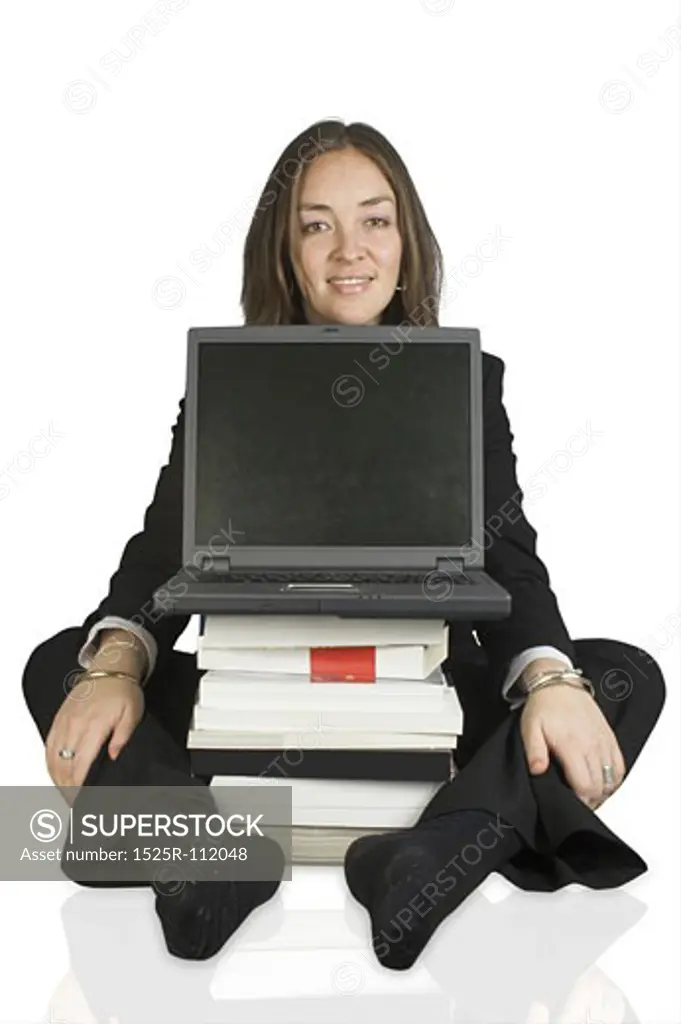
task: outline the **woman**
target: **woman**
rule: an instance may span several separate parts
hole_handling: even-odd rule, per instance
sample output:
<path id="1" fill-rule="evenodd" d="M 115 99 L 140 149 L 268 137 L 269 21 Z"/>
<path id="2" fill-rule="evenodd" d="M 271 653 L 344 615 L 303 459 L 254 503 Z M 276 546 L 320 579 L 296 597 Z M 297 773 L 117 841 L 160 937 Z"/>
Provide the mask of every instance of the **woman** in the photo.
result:
<path id="1" fill-rule="evenodd" d="M 457 752 L 458 775 L 438 791 L 413 828 L 356 840 L 348 850 L 344 867 L 350 890 L 370 914 L 374 949 L 383 965 L 400 970 L 412 964 L 440 922 L 495 869 L 522 888 L 553 891 L 575 880 L 596 889 L 620 885 L 646 870 L 646 864 L 592 813 L 618 787 L 636 759 L 663 706 L 666 688 L 658 665 L 645 651 L 615 640 L 570 640 L 536 548 L 536 535 L 517 501 L 513 514 L 498 515 L 519 493 L 508 421 L 502 401 L 503 361 L 484 353 L 485 523 L 496 523 L 484 568 L 511 592 L 511 617 L 497 622 L 450 623 L 450 665 L 464 711 L 466 730 Z M 246 324 L 316 323 L 436 325 L 442 274 L 441 254 L 408 171 L 388 140 L 368 125 L 323 121 L 303 132 L 283 151 L 264 188 L 245 243 L 242 302 Z M 151 618 L 151 595 L 181 564 L 183 400 L 167 465 L 162 470 L 141 531 L 128 542 L 106 598 L 81 626 L 66 629 L 40 644 L 31 655 L 22 678 L 27 704 L 45 741 L 48 771 L 57 786 L 142 784 L 206 786 L 190 774 L 185 742 L 199 675 L 194 657 L 172 649 L 190 617 Z M 156 905 L 170 952 L 184 958 L 213 956 L 252 908 L 271 897 L 278 882 L 195 882 L 176 895 L 156 894 Z"/>

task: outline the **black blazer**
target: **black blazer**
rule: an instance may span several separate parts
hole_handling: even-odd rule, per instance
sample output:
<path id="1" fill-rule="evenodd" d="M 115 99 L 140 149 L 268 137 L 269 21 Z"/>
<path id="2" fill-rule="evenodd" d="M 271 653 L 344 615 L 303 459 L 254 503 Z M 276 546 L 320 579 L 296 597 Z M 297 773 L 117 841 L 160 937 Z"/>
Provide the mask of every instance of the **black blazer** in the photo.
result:
<path id="1" fill-rule="evenodd" d="M 522 495 L 516 477 L 516 457 L 512 448 L 513 437 L 502 399 L 502 384 L 505 365 L 500 358 L 483 352 L 484 520 L 495 528 L 488 532 L 483 568 L 511 593 L 512 614 L 504 620 L 484 622 L 450 621 L 450 662 L 461 663 L 478 657 L 481 647 L 494 678 L 503 679 L 512 657 L 528 647 L 549 644 L 575 660 L 574 649 L 550 586 L 547 569 L 536 553 L 536 533 L 522 512 Z M 158 616 L 153 610 L 152 593 L 178 572 L 182 565 L 183 473 L 184 450 L 184 397 L 172 433 L 172 443 L 168 461 L 161 470 L 152 500 L 145 513 L 143 529 L 126 543 L 118 568 L 110 580 L 108 594 L 83 623 L 83 643 L 90 627 L 107 614 L 133 619 L 154 635 L 159 648 L 159 665 L 170 652 L 191 618 L 187 615 Z M 474 641 L 473 629 L 480 643 Z"/>

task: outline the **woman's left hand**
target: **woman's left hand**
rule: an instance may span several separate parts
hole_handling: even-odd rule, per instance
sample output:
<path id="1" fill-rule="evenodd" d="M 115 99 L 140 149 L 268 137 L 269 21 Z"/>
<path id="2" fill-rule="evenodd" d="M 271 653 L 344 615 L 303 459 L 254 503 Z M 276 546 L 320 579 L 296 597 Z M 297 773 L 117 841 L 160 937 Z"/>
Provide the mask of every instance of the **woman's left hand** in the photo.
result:
<path id="1" fill-rule="evenodd" d="M 597 703 L 586 688 L 566 684 L 545 687 L 528 696 L 521 714 L 520 727 L 530 773 L 541 774 L 548 768 L 551 752 L 559 758 L 568 782 L 578 797 L 592 809 L 599 807 L 621 782 L 626 770 L 624 759 L 615 735 Z M 613 785 L 605 787 L 602 769 L 604 763 L 612 766 Z"/>

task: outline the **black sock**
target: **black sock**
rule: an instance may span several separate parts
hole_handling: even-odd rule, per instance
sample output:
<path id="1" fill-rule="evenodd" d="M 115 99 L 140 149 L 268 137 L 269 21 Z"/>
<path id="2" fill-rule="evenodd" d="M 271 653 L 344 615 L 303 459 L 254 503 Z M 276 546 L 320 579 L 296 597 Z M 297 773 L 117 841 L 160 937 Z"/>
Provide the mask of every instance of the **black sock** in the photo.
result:
<path id="1" fill-rule="evenodd" d="M 272 880 L 232 880 L 218 877 L 179 881 L 176 892 L 172 882 L 163 883 L 163 891 L 156 891 L 155 908 L 160 920 L 168 950 L 173 955 L 184 959 L 205 960 L 215 955 L 251 912 L 258 906 L 268 901 L 278 889 L 285 866 L 285 858 L 280 846 L 270 840 L 272 848 L 268 853 L 268 866 L 277 865 L 270 873 L 279 875 Z M 207 867 L 204 873 L 211 874 Z"/>
<path id="2" fill-rule="evenodd" d="M 502 821 L 496 813 L 479 810 L 463 810 L 445 814 L 408 829 L 376 836 L 360 837 L 349 846 L 345 860 L 345 876 L 351 892 L 368 911 L 371 919 L 373 949 L 379 961 L 390 969 L 406 969 L 413 964 L 440 923 L 491 873 L 523 847 L 523 841 L 513 827 Z"/>
<path id="3" fill-rule="evenodd" d="M 281 883 L 277 881 L 228 880 L 186 882 L 178 894 L 157 893 L 155 907 L 161 923 L 168 951 L 173 955 L 184 959 L 205 960 L 215 955 L 253 909 L 271 898 Z"/>

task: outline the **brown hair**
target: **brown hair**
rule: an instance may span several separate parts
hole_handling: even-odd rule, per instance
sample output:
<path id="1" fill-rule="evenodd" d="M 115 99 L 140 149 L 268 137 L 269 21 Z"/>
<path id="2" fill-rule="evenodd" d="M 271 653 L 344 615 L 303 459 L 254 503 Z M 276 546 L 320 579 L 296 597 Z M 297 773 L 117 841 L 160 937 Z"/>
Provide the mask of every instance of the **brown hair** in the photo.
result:
<path id="1" fill-rule="evenodd" d="M 316 122 L 295 138 L 283 151 L 269 175 L 251 222 L 245 242 L 241 302 L 246 324 L 272 325 L 306 323 L 301 294 L 291 265 L 289 232 L 292 204 L 296 202 L 306 165 L 324 153 L 354 147 L 373 160 L 389 182 L 396 196 L 398 228 L 402 237 L 401 289 L 396 291 L 381 317 L 381 324 L 398 324 L 413 321 L 422 326 L 437 326 L 443 273 L 442 254 L 408 170 L 396 150 L 382 134 L 367 124 L 356 121 L 346 126 L 339 118 Z M 312 152 L 302 152 L 312 146 Z"/>

